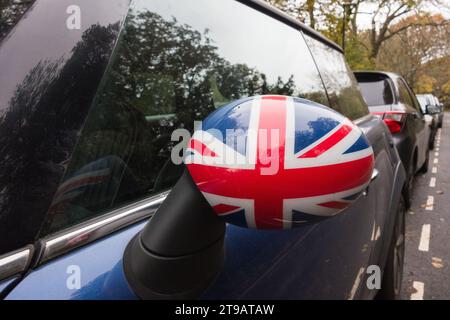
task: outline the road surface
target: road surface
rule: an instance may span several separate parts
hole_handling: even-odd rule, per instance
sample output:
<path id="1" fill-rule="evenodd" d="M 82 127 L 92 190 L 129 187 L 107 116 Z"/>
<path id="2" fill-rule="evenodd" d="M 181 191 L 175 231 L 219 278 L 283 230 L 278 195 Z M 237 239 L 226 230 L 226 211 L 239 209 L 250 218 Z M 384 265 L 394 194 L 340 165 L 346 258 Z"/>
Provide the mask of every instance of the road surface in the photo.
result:
<path id="1" fill-rule="evenodd" d="M 417 300 L 436 299 L 450 299 L 450 173 L 450 112 L 444 118 L 443 128 L 436 134 L 435 149 L 430 151 L 430 165 L 427 173 L 416 175 L 412 206 L 406 215 L 406 237 L 405 260 L 401 298 Z"/>

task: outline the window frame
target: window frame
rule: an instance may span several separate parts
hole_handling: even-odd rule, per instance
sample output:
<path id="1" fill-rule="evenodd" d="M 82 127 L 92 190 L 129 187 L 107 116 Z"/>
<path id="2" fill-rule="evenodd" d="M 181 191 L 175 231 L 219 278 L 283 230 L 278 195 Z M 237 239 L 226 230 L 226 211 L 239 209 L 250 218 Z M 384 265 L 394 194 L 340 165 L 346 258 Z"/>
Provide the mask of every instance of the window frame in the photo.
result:
<path id="1" fill-rule="evenodd" d="M 8 252 L 0 256 L 0 281 L 10 279 L 26 271 L 30 267 L 31 263 L 35 250 L 33 245 L 29 245 L 24 247 Z"/>

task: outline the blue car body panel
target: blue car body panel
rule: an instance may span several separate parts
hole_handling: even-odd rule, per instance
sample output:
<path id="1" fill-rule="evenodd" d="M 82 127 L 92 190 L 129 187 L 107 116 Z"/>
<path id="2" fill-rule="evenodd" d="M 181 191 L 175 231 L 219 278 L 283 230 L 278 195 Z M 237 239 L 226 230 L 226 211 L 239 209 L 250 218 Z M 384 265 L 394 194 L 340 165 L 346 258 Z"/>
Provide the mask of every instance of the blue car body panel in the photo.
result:
<path id="1" fill-rule="evenodd" d="M 14 282 L 18 280 L 18 277 L 14 277 L 1 281 L 0 282 L 0 296 L 3 296 L 6 290 L 11 286 L 12 286 Z"/>
<path id="2" fill-rule="evenodd" d="M 296 299 L 328 298 L 337 299 L 360 298 L 372 298 L 376 294 L 376 290 L 368 290 L 365 285 L 366 275 L 364 271 L 369 264 L 384 266 L 386 249 L 381 249 L 389 243 L 394 214 L 385 215 L 385 211 L 394 213 L 400 196 L 400 191 L 405 179 L 403 167 L 399 165 L 392 167 L 382 146 L 386 142 L 371 140 L 379 161 L 375 166 L 383 170 L 367 197 L 361 197 L 353 204 L 352 209 L 316 224 L 305 225 L 291 230 L 254 230 L 228 225 L 225 236 L 225 263 L 218 277 L 200 298 L 209 299 L 253 299 L 257 298 Z M 48 262 L 29 272 L 6 298 L 11 299 L 133 299 L 137 298 L 127 283 L 123 269 L 123 253 L 128 243 L 145 225 L 145 221 L 118 231 L 110 235 Z M 75 265 L 80 268 L 80 289 L 71 289 L 66 285 L 69 278 L 68 267 Z M 390 199 L 387 208 L 380 207 L 378 214 L 373 210 L 367 210 L 368 206 L 374 208 L 381 198 Z M 373 118 L 362 126 L 374 126 L 373 121 L 381 121 Z M 374 238 L 374 231 L 380 229 L 380 239 Z M 375 125 L 376 130 L 385 130 L 385 126 Z M 394 152 L 394 157 L 399 164 L 398 155 Z"/>
<path id="3" fill-rule="evenodd" d="M 252 230 L 228 225 L 226 235 L 226 256 L 224 268 L 216 280 L 201 298 L 207 299 L 234 298 L 303 298 L 320 297 L 347 298 L 342 293 L 351 293 L 353 279 L 358 275 L 359 267 L 368 264 L 370 249 L 363 251 L 358 247 L 368 230 L 355 230 L 355 226 L 368 217 L 362 214 L 357 218 L 344 214 L 319 224 L 306 226 L 288 231 L 272 231 Z M 144 226 L 145 222 L 122 230 L 43 265 L 29 273 L 5 299 L 136 299 L 123 274 L 122 256 L 126 246 L 133 236 Z M 67 273 L 67 268 L 73 265 L 79 266 L 81 273 L 81 287 L 77 289 L 69 289 L 66 284 L 71 275 Z M 332 287 L 315 286 L 315 281 L 301 282 L 306 278 L 314 277 L 322 283 L 323 277 L 335 285 Z M 347 237 L 340 237 L 343 227 L 348 233 L 353 232 L 353 242 Z M 324 241 L 335 242 L 329 246 L 318 246 L 318 242 Z M 358 264 L 350 263 L 352 255 Z"/>
<path id="4" fill-rule="evenodd" d="M 133 226 L 123 229 L 119 232 L 76 250 L 59 258 L 53 260 L 31 271 L 14 289 L 6 298 L 11 300 L 22 299 L 59 299 L 63 300 L 92 299 L 136 299 L 135 295 L 128 286 L 124 276 L 122 264 L 122 257 L 126 246 L 133 236 L 144 226 L 144 221 Z M 67 272 L 67 267 L 77 265 L 80 269 L 81 288 L 77 289 L 68 289 L 67 282 L 70 276 Z"/>

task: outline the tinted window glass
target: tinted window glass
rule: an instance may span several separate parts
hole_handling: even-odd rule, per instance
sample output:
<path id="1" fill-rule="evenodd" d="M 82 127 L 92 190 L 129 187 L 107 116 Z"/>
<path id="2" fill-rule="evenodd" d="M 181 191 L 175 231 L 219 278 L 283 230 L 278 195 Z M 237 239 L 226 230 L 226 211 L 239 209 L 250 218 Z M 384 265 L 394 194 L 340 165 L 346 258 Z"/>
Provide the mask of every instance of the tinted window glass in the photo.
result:
<path id="1" fill-rule="evenodd" d="M 111 54 L 121 25 L 121 20 L 125 18 L 128 0 L 59 0 L 57 1 L 36 1 L 27 11 L 3 40 L 0 47 L 0 254 L 33 242 L 43 223 L 45 215 L 65 169 Z M 84 13 L 80 29 L 68 29 L 66 23 L 68 17 L 67 8 L 76 4 Z M 10 15 L 11 22 L 18 17 L 19 13 Z M 13 1 L 18 5 L 26 1 Z M 23 12 L 21 6 L 17 12 Z"/>
<path id="2" fill-rule="evenodd" d="M 417 97 L 418 101 L 420 105 L 422 111 L 425 113 L 426 109 L 426 107 L 429 103 L 426 97 L 421 95 L 420 95 L 418 96 Z"/>
<path id="3" fill-rule="evenodd" d="M 428 102 L 428 104 L 434 105 L 435 103 L 435 101 L 433 95 L 429 94 L 424 95 L 426 98 Z"/>
<path id="4" fill-rule="evenodd" d="M 440 102 L 438 98 L 437 97 L 433 97 L 435 98 L 436 105 L 439 106 L 440 106 Z"/>
<path id="5" fill-rule="evenodd" d="M 305 35 L 305 38 L 310 48 L 318 67 L 330 100 L 331 107 L 335 109 L 344 115 L 351 119 L 356 119 L 369 113 L 368 108 L 362 96 L 353 73 L 348 66 L 342 53 L 310 37 Z"/>
<path id="6" fill-rule="evenodd" d="M 370 106 L 375 106 L 388 105 L 393 103 L 393 96 L 392 92 L 391 87 L 387 79 L 381 79 L 383 80 L 370 81 L 364 82 L 366 81 L 360 81 L 359 86 L 366 102 Z"/>
<path id="7" fill-rule="evenodd" d="M 412 107 L 416 107 L 415 106 L 412 99 L 408 89 L 404 83 L 400 78 L 397 78 L 397 82 L 399 91 L 399 100 L 403 103 L 408 105 Z"/>
<path id="8" fill-rule="evenodd" d="M 0 42 L 18 22 L 24 14 L 33 4 L 36 0 L 2 0 L 0 3 Z"/>
<path id="9" fill-rule="evenodd" d="M 173 186 L 183 170 L 183 166 L 174 164 L 170 158 L 171 151 L 176 142 L 171 142 L 171 134 L 177 128 L 193 129 L 194 120 L 200 120 L 217 108 L 231 101 L 248 96 L 271 93 L 302 97 L 327 105 L 327 97 L 315 64 L 300 32 L 238 2 L 229 0 L 220 1 L 200 0 L 179 1 L 171 0 L 139 0 L 133 2 L 112 62 L 104 78 L 87 121 L 64 178 L 51 207 L 45 233 L 66 227 L 131 201 L 160 192 Z"/>

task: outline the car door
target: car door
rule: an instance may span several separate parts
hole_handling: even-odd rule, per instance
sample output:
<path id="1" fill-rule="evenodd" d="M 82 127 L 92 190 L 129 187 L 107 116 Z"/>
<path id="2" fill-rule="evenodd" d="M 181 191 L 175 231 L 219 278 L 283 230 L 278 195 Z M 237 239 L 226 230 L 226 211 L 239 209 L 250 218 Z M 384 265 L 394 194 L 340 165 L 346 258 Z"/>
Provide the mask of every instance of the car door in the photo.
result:
<path id="1" fill-rule="evenodd" d="M 397 76 L 396 80 L 399 92 L 399 99 L 406 107 L 410 109 L 414 122 L 414 130 L 416 137 L 418 154 L 416 166 L 417 171 L 422 165 L 425 161 L 428 150 L 428 142 L 430 133 L 425 121 L 424 116 L 420 108 L 420 106 L 417 100 L 409 87 L 403 79 Z"/>
<path id="2" fill-rule="evenodd" d="M 124 277 L 122 263 L 123 252 L 128 242 L 142 227 L 146 217 L 151 216 L 180 175 L 184 166 L 173 163 L 171 155 L 181 141 L 171 141 L 171 133 L 178 128 L 192 130 L 194 120 L 200 120 L 220 106 L 248 95 L 271 94 L 295 95 L 335 108 L 359 124 L 375 147 L 377 172 L 369 188 L 349 210 L 327 221 L 289 231 L 272 231 L 250 230 L 228 225 L 226 233 L 226 256 L 224 268 L 217 279 L 204 294 L 202 298 L 350 298 L 365 297 L 365 268 L 374 260 L 378 261 L 377 244 L 389 231 L 382 231 L 376 236 L 377 227 L 382 228 L 388 202 L 382 192 L 390 193 L 392 189 L 392 171 L 379 121 L 368 114 L 340 52 L 333 48 L 328 52 L 340 68 L 318 70 L 301 31 L 240 2 L 231 0 L 212 3 L 206 0 L 186 1 L 163 0 L 142 1 L 133 1 L 106 73 L 103 78 L 62 180 L 52 201 L 38 241 L 43 251 L 33 269 L 6 298 L 13 299 L 28 298 L 86 299 L 91 298 L 135 298 Z M 328 85 L 325 75 L 334 72 L 347 79 Z M 334 91 L 346 99 L 335 104 L 329 98 Z"/>

